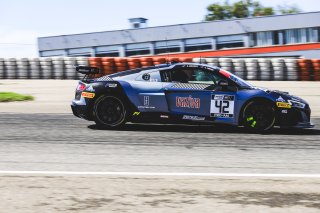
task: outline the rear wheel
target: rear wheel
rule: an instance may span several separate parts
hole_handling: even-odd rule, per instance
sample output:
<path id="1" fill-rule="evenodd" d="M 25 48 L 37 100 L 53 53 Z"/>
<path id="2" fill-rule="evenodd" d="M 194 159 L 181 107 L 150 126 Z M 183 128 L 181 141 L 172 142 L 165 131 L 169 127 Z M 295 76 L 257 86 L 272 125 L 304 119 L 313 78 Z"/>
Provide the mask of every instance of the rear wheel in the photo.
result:
<path id="1" fill-rule="evenodd" d="M 107 128 L 116 128 L 120 127 L 125 124 L 126 120 L 127 114 L 124 104 L 124 102 L 120 97 L 101 95 L 96 101 L 93 109 L 94 113 L 94 119 L 97 125 Z"/>
<path id="2" fill-rule="evenodd" d="M 275 117 L 275 110 L 272 104 L 268 103 L 269 102 L 257 101 L 250 101 L 245 107 L 242 114 L 243 123 L 246 128 L 250 130 L 259 131 L 264 131 L 269 130 L 274 126 L 276 118 Z"/>

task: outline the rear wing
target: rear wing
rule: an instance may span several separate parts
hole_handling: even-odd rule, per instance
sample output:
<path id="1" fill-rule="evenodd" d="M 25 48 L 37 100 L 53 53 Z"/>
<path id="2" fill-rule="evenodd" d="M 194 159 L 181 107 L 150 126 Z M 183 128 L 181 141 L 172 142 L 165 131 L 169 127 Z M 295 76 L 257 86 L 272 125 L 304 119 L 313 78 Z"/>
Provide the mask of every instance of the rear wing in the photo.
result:
<path id="1" fill-rule="evenodd" d="M 100 74 L 100 69 L 96 67 L 84 66 L 76 66 L 76 71 L 82 74 L 86 74 L 85 75 L 82 80 L 86 80 L 88 79 L 95 78 L 93 77 L 97 74 Z"/>

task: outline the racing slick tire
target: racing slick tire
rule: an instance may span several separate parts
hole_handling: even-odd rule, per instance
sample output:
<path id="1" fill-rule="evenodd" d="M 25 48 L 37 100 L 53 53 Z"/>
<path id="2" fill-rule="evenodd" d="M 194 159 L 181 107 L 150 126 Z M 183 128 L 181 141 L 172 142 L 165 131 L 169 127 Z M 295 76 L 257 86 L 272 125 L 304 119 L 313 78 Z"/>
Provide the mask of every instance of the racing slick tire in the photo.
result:
<path id="1" fill-rule="evenodd" d="M 265 101 L 260 101 L 255 100 L 257 101 L 251 101 L 247 103 L 242 112 L 242 121 L 245 128 L 251 131 L 259 132 L 262 131 L 267 131 L 273 128 L 274 125 L 276 120 L 276 115 L 275 108 L 272 104 Z"/>
<path id="2" fill-rule="evenodd" d="M 125 107 L 124 101 L 119 97 L 114 96 L 110 95 L 102 95 L 96 100 L 94 105 L 93 108 L 93 116 L 94 120 L 97 125 L 97 126 L 110 129 L 116 129 L 122 127 L 126 122 L 127 115 L 127 111 Z"/>

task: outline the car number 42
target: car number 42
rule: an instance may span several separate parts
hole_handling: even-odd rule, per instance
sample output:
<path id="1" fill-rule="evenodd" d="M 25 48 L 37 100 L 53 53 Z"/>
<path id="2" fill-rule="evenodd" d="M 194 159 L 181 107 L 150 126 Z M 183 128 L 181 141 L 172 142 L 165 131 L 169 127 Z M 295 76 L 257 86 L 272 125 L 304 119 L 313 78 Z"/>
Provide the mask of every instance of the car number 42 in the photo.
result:
<path id="1" fill-rule="evenodd" d="M 212 95 L 210 111 L 210 115 L 213 117 L 217 117 L 232 118 L 234 113 L 234 97 L 236 96 L 230 95 Z"/>

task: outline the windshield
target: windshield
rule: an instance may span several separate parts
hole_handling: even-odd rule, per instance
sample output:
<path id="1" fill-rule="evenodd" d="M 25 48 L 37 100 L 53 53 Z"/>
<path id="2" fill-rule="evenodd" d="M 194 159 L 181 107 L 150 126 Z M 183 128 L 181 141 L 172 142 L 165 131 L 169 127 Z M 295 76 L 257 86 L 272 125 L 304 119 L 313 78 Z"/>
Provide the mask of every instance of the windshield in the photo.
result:
<path id="1" fill-rule="evenodd" d="M 245 88 L 252 88 L 253 86 L 249 83 L 237 76 L 225 70 L 221 69 L 220 69 L 219 73 L 230 79 L 239 85 L 240 87 Z"/>

